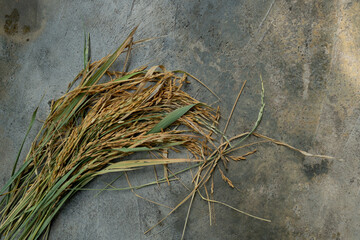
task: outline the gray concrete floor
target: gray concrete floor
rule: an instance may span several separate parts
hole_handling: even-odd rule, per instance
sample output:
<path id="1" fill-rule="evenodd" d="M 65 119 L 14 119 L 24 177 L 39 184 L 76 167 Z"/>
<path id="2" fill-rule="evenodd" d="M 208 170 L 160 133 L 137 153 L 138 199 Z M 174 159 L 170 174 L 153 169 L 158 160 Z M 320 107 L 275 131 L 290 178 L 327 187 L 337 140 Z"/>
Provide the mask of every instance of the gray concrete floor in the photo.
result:
<path id="1" fill-rule="evenodd" d="M 360 2 L 355 0 L 292 0 L 176 1 L 164 0 L 130 1 L 0 0 L 0 186 L 8 179 L 17 152 L 33 112 L 44 94 L 44 99 L 40 104 L 38 119 L 45 119 L 49 111 L 48 101 L 62 95 L 68 84 L 82 67 L 83 29 L 91 33 L 93 59 L 98 59 L 116 48 L 133 26 L 140 25 L 135 39 L 163 36 L 136 49 L 131 60 L 131 68 L 146 64 L 163 64 L 170 69 L 184 69 L 200 78 L 223 98 L 221 105 L 222 112 L 226 117 L 244 80 L 249 81 L 231 123 L 230 136 L 249 130 L 256 119 L 260 96 L 259 73 L 264 77 L 266 108 L 264 118 L 258 131 L 309 152 L 335 156 L 337 160 L 324 160 L 305 157 L 288 149 L 268 144 L 258 147 L 258 153 L 244 162 L 231 163 L 228 175 L 239 190 L 232 190 L 217 177 L 215 183 L 216 191 L 215 198 L 259 216 L 270 218 L 273 223 L 265 223 L 239 214 L 221 206 L 216 206 L 216 224 L 210 227 L 206 203 L 196 198 L 185 239 L 357 239 L 360 234 L 360 208 L 358 204 L 360 180 L 359 149 L 360 127 L 360 71 Z M 96 192 L 84 191 L 73 197 L 53 222 L 49 239 L 179 239 L 187 209 L 183 207 L 167 219 L 163 224 L 147 235 L 142 233 L 167 214 L 168 210 L 137 198 L 130 192 L 108 192 L 95 196 Z M 187 192 L 178 183 L 170 186 L 152 187 L 137 192 L 143 196 L 174 207 Z M 196 97 L 210 103 L 216 100 L 194 82 L 188 89 Z M 153 179 L 153 172 L 145 170 L 130 175 L 134 185 Z M 117 176 L 109 175 L 96 180 L 89 187 L 100 188 Z M 26 144 L 26 150 L 41 124 L 37 122 Z M 125 179 L 120 179 L 115 186 L 126 186 Z M 182 175 L 186 183 L 189 175 Z"/>

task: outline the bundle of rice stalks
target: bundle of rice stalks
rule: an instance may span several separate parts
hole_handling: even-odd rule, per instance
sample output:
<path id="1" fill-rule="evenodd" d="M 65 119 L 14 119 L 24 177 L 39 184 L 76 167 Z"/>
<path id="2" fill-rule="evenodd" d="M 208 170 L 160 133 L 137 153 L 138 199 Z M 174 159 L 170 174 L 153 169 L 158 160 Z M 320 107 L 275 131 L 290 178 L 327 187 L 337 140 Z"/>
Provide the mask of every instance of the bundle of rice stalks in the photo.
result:
<path id="1" fill-rule="evenodd" d="M 250 136 L 260 122 L 264 105 L 263 100 L 258 120 L 252 130 L 220 143 L 220 146 L 215 146 L 212 133 L 220 134 L 216 127 L 219 116 L 218 111 L 196 100 L 181 89 L 186 82 L 187 73 L 167 71 L 163 66 L 155 66 L 148 69 L 144 67 L 130 72 L 125 72 L 127 59 L 135 42 L 133 42 L 134 29 L 119 48 L 111 55 L 90 64 L 88 60 L 88 47 L 85 48 L 85 68 L 76 78 L 81 80 L 79 85 L 59 99 L 53 102 L 50 113 L 32 145 L 21 167 L 15 172 L 20 153 L 17 157 L 12 177 L 0 192 L 2 196 L 0 232 L 6 239 L 37 239 L 43 235 L 46 237 L 52 220 L 64 204 L 73 194 L 99 175 L 114 172 L 135 170 L 140 167 L 193 161 L 198 163 L 198 170 L 193 180 L 194 187 L 191 193 L 169 213 L 174 211 L 187 200 L 191 198 L 190 207 L 196 192 L 207 202 L 220 203 L 201 195 L 199 189 L 204 186 L 207 195 L 206 184 L 211 177 L 219 161 L 240 160 L 246 156 L 236 157 L 228 155 L 237 148 L 243 140 Z M 192 159 L 149 159 L 127 160 L 126 156 L 138 152 L 158 151 L 163 153 L 169 150 L 178 150 L 181 146 L 192 154 Z M 120 71 L 108 71 L 111 65 L 123 52 L 127 54 L 124 69 Z M 221 172 L 224 180 L 231 186 L 231 181 Z M 35 110 L 30 127 L 33 123 L 36 115 Z M 243 212 L 242 213 L 263 220 L 268 221 Z"/>

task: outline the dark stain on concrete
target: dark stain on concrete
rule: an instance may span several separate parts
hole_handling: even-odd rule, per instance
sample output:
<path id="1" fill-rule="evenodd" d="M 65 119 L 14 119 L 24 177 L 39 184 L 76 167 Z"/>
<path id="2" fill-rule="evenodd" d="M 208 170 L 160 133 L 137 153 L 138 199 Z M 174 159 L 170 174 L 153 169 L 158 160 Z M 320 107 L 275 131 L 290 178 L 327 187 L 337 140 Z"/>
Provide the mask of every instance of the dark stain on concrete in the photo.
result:
<path id="1" fill-rule="evenodd" d="M 327 174 L 329 170 L 329 164 L 328 160 L 323 159 L 320 163 L 312 164 L 304 164 L 304 168 L 303 170 L 305 174 L 310 180 L 319 175 L 323 174 Z"/>
<path id="2" fill-rule="evenodd" d="M 31 31 L 31 27 L 27 25 L 24 25 L 22 29 L 24 35 L 25 34 L 26 34 L 30 32 Z"/>
<path id="3" fill-rule="evenodd" d="M 25 43 L 31 40 L 36 38 L 42 30 L 44 26 L 45 21 L 43 9 L 39 6 L 42 4 L 40 0 L 26 0 L 12 1 L 0 0 L 0 5 L 2 6 L 0 9 L 0 35 L 4 36 L 9 40 L 13 42 L 20 43 Z"/>
<path id="4" fill-rule="evenodd" d="M 18 10 L 15 8 L 9 15 L 5 15 L 5 19 L 4 30 L 6 34 L 13 35 L 17 33 L 18 33 L 18 31 L 19 25 L 18 27 L 20 16 Z"/>
<path id="5" fill-rule="evenodd" d="M 332 239 L 340 240 L 341 239 L 340 236 L 341 235 L 340 232 L 336 232 L 338 233 L 333 233 L 332 235 Z"/>

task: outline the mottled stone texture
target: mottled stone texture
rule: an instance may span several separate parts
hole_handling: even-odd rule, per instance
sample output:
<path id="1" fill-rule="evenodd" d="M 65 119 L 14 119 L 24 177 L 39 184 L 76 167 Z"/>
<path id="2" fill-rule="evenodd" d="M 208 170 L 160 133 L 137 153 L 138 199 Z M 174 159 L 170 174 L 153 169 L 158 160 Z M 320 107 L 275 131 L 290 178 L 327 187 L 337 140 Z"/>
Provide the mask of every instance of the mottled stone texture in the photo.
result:
<path id="1" fill-rule="evenodd" d="M 131 59 L 131 68 L 146 64 L 162 64 L 171 69 L 183 69 L 200 78 L 222 97 L 221 108 L 225 117 L 229 114 L 234 100 L 244 80 L 248 81 L 243 95 L 232 119 L 228 133 L 231 136 L 250 129 L 257 116 L 260 99 L 260 73 L 264 79 L 266 108 L 264 118 L 258 131 L 312 153 L 334 155 L 336 160 L 309 159 L 286 148 L 267 144 L 257 147 L 258 152 L 246 161 L 237 163 L 231 162 L 227 174 L 237 187 L 235 191 L 226 186 L 218 175 L 215 179 L 215 198 L 256 215 L 272 219 L 272 224 L 250 218 L 218 205 L 216 207 L 216 224 L 210 227 L 207 204 L 199 199 L 195 200 L 185 239 L 358 239 L 360 235 L 359 187 L 360 183 L 359 157 L 360 123 L 360 72 L 360 0 L 236 0 L 172 1 L 166 0 L 108 1 L 0 0 L 0 7 L 0 185 L 4 184 L 10 174 L 13 163 L 33 111 L 43 95 L 37 122 L 25 146 L 26 150 L 49 110 L 48 101 L 62 95 L 68 84 L 82 67 L 83 35 L 84 28 L 91 33 L 92 55 L 95 60 L 113 50 L 133 27 L 140 24 L 136 38 L 161 37 L 136 49 Z M 142 233 L 165 216 L 169 209 L 152 204 L 136 197 L 130 192 L 104 192 L 97 196 L 94 191 L 84 191 L 73 197 L 53 223 L 49 239 L 180 239 L 187 208 L 183 207 L 147 235 Z M 144 197 L 173 207 L 188 193 L 179 183 L 170 186 L 152 187 L 137 192 Z M 211 104 L 215 99 L 203 88 L 194 83 L 186 88 L 196 97 Z M 151 169 L 129 174 L 133 185 L 152 180 L 154 176 Z M 109 175 L 96 180 L 88 186 L 99 189 L 117 176 Z M 181 176 L 185 184 L 190 184 L 190 173 Z M 126 187 L 126 181 L 122 178 L 113 185 Z"/>

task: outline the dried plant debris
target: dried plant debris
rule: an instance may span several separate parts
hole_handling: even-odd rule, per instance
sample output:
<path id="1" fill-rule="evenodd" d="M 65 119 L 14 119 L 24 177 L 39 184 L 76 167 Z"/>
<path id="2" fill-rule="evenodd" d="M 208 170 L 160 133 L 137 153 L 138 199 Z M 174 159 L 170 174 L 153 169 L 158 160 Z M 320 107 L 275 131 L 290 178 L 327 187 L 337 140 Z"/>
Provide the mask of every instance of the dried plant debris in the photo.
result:
<path id="1" fill-rule="evenodd" d="M 125 72 L 127 62 L 132 46 L 140 42 L 133 42 L 134 29 L 119 48 L 114 53 L 90 64 L 89 49 L 89 36 L 85 37 L 84 60 L 84 68 L 69 86 L 69 90 L 77 80 L 81 80 L 79 85 L 51 104 L 51 111 L 35 140 L 21 167 L 15 171 L 20 154 L 18 154 L 12 175 L 6 185 L 0 191 L 2 197 L 0 232 L 6 239 L 37 239 L 41 237 L 47 238 L 51 221 L 67 200 L 97 176 L 112 172 L 123 172 L 137 169 L 141 167 L 184 162 L 194 162 L 193 166 L 176 173 L 169 172 L 166 166 L 166 177 L 141 186 L 132 187 L 129 180 L 129 189 L 134 189 L 154 184 L 179 180 L 175 175 L 193 168 L 198 169 L 193 177 L 194 188 L 169 214 L 173 212 L 189 199 L 191 199 L 183 233 L 185 232 L 187 221 L 195 194 L 199 193 L 202 199 L 209 202 L 210 222 L 212 222 L 212 204 L 217 203 L 231 208 L 239 212 L 264 221 L 270 220 L 258 217 L 234 208 L 227 204 L 212 199 L 213 183 L 209 195 L 206 187 L 220 161 L 225 165 L 231 159 L 236 161 L 243 160 L 257 150 L 249 152 L 241 156 L 228 155 L 241 147 L 241 143 L 253 133 L 260 122 L 264 107 L 264 91 L 262 91 L 262 103 L 257 121 L 250 132 L 228 139 L 216 128 L 220 117 L 218 110 L 198 101 L 182 90 L 182 86 L 187 83 L 187 73 L 182 71 L 167 71 L 164 66 L 144 67 L 129 72 Z M 157 152 L 163 158 L 127 160 L 126 156 L 138 152 Z M 192 158 L 167 159 L 167 150 L 178 150 L 179 147 L 191 153 Z M 110 67 L 121 53 L 126 53 L 126 60 L 122 71 L 109 71 Z M 293 149 L 305 153 L 290 146 L 256 133 L 256 136 Z M 231 187 L 235 187 L 229 178 L 220 170 L 222 179 Z M 221 136 L 221 143 L 216 146 L 216 136 Z M 32 125 L 36 114 L 35 110 L 29 129 Z M 200 192 L 201 188 L 205 190 L 206 198 Z M 107 75 L 109 80 L 104 82 L 104 75 Z M 186 126 L 179 129 L 175 126 Z"/>

